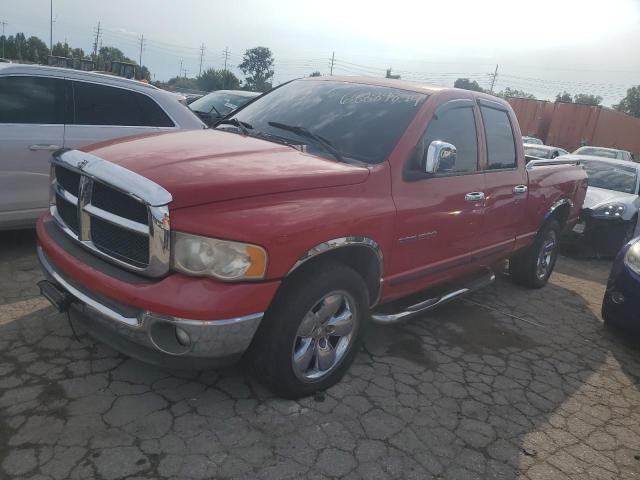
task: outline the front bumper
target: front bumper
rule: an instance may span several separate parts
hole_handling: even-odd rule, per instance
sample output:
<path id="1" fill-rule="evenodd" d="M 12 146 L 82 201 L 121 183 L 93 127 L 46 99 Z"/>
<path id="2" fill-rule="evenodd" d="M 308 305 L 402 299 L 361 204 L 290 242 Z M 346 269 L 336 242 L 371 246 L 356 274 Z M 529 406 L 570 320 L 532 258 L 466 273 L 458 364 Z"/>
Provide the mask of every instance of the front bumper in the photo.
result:
<path id="1" fill-rule="evenodd" d="M 176 274 L 157 280 L 146 279 L 126 272 L 90 254 L 64 236 L 58 236 L 58 227 L 45 216 L 38 224 L 38 256 L 48 281 L 71 301 L 70 312 L 79 325 L 95 338 L 130 356 L 153 363 L 180 368 L 214 366 L 227 363 L 241 356 L 250 344 L 280 282 L 266 282 L 230 284 Z"/>
<path id="2" fill-rule="evenodd" d="M 615 255 L 619 250 L 622 245 L 627 230 L 630 223 L 619 218 L 611 218 L 593 217 L 589 211 L 585 209 L 582 213 L 578 222 L 565 236 L 565 240 L 571 243 L 587 248 L 605 255 Z"/>
<path id="3" fill-rule="evenodd" d="M 72 297 L 71 310 L 72 318 L 78 322 L 84 330 L 97 339 L 130 356 L 153 363 L 181 368 L 188 366 L 198 367 L 225 364 L 239 358 L 248 347 L 263 317 L 263 312 L 236 318 L 210 321 L 184 319 L 161 315 L 139 310 L 102 299 L 76 285 L 57 270 L 50 262 L 40 246 L 38 248 L 38 257 L 47 279 L 60 290 Z M 181 329 L 179 337 L 176 330 Z"/>

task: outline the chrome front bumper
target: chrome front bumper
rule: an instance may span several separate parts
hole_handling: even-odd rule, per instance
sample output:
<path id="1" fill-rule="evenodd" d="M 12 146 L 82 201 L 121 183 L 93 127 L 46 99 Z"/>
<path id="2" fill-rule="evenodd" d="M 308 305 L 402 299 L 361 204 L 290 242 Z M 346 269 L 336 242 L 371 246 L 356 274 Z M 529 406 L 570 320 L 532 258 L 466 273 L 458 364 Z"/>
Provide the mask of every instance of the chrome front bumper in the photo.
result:
<path id="1" fill-rule="evenodd" d="M 171 366 L 174 362 L 180 369 L 191 364 L 198 366 L 207 364 L 206 360 L 212 360 L 211 364 L 216 364 L 215 360 L 232 360 L 239 357 L 248 348 L 263 317 L 263 312 L 236 318 L 216 320 L 197 320 L 178 318 L 140 310 L 99 297 L 68 279 L 53 266 L 39 245 L 37 252 L 43 269 L 50 282 L 73 297 L 71 309 L 72 316 L 91 335 L 125 354 L 147 361 Z M 179 358 L 204 361 L 202 362 L 176 362 Z"/>

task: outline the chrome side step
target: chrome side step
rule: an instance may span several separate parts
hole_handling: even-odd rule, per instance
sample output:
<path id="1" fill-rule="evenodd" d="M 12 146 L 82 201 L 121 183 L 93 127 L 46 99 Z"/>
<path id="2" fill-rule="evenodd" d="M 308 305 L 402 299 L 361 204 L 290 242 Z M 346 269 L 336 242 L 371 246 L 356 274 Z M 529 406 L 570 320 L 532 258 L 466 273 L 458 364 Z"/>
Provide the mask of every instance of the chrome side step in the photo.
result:
<path id="1" fill-rule="evenodd" d="M 495 275 L 493 271 L 488 269 L 487 274 L 484 276 L 471 282 L 467 285 L 440 296 L 428 299 L 408 307 L 404 310 L 396 313 L 388 313 L 372 312 L 372 319 L 375 323 L 382 324 L 392 324 L 407 320 L 422 313 L 432 310 L 454 299 L 482 288 L 486 287 L 495 281 Z"/>

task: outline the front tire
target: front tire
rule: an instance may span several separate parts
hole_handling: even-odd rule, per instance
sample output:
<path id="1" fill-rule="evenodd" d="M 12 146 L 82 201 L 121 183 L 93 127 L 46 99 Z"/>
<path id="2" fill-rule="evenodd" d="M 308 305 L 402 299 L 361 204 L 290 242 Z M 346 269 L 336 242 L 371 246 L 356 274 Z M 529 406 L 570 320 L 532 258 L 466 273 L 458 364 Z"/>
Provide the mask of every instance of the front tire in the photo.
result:
<path id="1" fill-rule="evenodd" d="M 558 252 L 560 225 L 556 220 L 550 220 L 545 223 L 539 232 L 534 243 L 525 251 L 510 259 L 509 264 L 509 271 L 514 282 L 523 286 L 534 289 L 539 289 L 546 285 L 556 263 Z"/>
<path id="2" fill-rule="evenodd" d="M 352 362 L 359 349 L 369 316 L 369 297 L 367 288 L 361 276 L 352 269 L 339 263 L 312 265 L 286 279 L 273 304 L 269 309 L 253 342 L 251 354 L 252 363 L 259 380 L 267 384 L 274 392 L 283 397 L 293 399 L 303 397 L 328 388 L 340 381 Z"/>

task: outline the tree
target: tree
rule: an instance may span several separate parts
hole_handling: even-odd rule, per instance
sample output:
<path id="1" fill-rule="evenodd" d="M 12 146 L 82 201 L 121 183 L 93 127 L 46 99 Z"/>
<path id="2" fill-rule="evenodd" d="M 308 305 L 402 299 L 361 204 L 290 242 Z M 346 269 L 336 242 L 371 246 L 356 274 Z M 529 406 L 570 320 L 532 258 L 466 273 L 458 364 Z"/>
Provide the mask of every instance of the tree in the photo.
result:
<path id="1" fill-rule="evenodd" d="M 514 89 L 507 87 L 496 95 L 503 98 L 510 97 L 530 99 L 537 99 L 534 95 L 522 90 Z"/>
<path id="2" fill-rule="evenodd" d="M 57 56 L 67 57 L 71 56 L 71 49 L 67 43 L 65 42 L 64 44 L 60 42 L 56 42 L 58 43 L 54 44 L 50 55 Z"/>
<path id="3" fill-rule="evenodd" d="M 240 85 L 239 79 L 229 70 L 224 70 L 206 69 L 201 75 L 197 77 L 197 82 L 198 86 L 201 90 L 210 91 L 225 89 L 239 89 Z"/>
<path id="4" fill-rule="evenodd" d="M 318 71 L 315 71 L 313 72 L 308 76 L 313 77 L 320 77 L 321 75 L 322 74 Z"/>
<path id="5" fill-rule="evenodd" d="M 615 110 L 640 118 L 640 85 L 631 88 L 627 90 L 627 95 L 618 104 L 613 106 Z"/>
<path id="6" fill-rule="evenodd" d="M 46 64 L 48 60 L 48 56 L 50 51 L 44 42 L 37 37 L 31 35 L 26 41 L 26 59 L 33 62 L 42 64 Z"/>
<path id="7" fill-rule="evenodd" d="M 484 89 L 480 87 L 477 81 L 472 81 L 467 78 L 458 78 L 454 83 L 454 87 L 473 91 L 484 92 Z"/>
<path id="8" fill-rule="evenodd" d="M 581 104 L 597 106 L 602 102 L 603 98 L 602 96 L 596 95 L 585 94 L 581 93 L 582 94 L 575 94 L 573 99 L 574 103 Z"/>
<path id="9" fill-rule="evenodd" d="M 565 91 L 562 93 L 557 94 L 555 102 L 559 102 L 572 103 L 573 101 L 572 95 Z"/>
<path id="10" fill-rule="evenodd" d="M 392 68 L 388 68 L 386 71 L 386 78 L 391 79 L 399 79 L 402 77 L 398 74 L 392 74 Z"/>
<path id="11" fill-rule="evenodd" d="M 245 88 L 250 90 L 259 91 L 265 91 L 271 88 L 271 84 L 269 81 L 274 77 L 273 63 L 274 65 L 274 59 L 270 50 L 265 47 L 256 47 L 251 49 L 246 50 L 243 56 L 243 60 L 239 67 L 245 76 Z"/>

